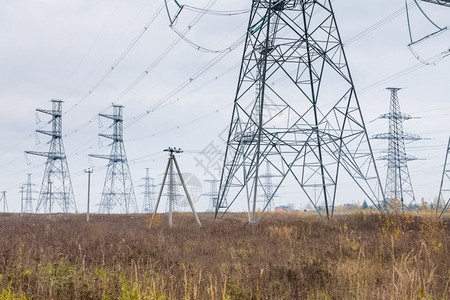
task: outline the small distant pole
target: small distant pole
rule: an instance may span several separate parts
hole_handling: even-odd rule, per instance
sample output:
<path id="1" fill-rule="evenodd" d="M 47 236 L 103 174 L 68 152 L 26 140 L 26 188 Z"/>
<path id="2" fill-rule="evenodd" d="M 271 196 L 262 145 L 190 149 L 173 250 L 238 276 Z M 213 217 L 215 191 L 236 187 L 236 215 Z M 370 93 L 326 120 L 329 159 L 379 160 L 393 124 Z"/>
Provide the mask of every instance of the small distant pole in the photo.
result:
<path id="1" fill-rule="evenodd" d="M 49 213 L 48 218 L 51 219 L 52 202 L 52 183 L 54 183 L 50 180 L 48 180 L 49 192 Z"/>
<path id="2" fill-rule="evenodd" d="M 89 222 L 89 218 L 90 204 L 90 185 L 91 175 L 93 172 L 94 171 L 90 168 L 84 170 L 88 175 L 88 185 L 87 205 L 87 213 L 86 218 L 87 222 Z"/>
<path id="3" fill-rule="evenodd" d="M 25 185 L 23 185 L 19 188 L 21 189 L 20 194 L 21 192 L 21 216 L 23 216 L 24 208 L 23 210 L 24 206 L 23 204 L 24 200 L 24 193 Z"/>

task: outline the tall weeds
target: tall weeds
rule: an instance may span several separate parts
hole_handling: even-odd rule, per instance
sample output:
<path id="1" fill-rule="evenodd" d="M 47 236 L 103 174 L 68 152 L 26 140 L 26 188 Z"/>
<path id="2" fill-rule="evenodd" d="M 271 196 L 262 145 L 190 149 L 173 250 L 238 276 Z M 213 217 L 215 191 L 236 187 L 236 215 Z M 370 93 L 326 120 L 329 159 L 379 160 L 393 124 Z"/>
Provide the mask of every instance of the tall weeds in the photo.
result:
<path id="1" fill-rule="evenodd" d="M 213 221 L 210 214 L 201 215 L 203 227 L 199 228 L 189 215 L 176 215 L 174 228 L 167 227 L 167 216 L 162 214 L 149 230 L 145 215 L 94 215 L 88 225 L 82 215 L 56 215 L 50 220 L 40 215 L 21 216 L 4 214 L 0 216 L 0 299 L 237 299 L 449 299 L 450 268 L 448 219 L 439 220 L 431 216 L 362 214 L 339 215 L 329 222 L 307 213 L 285 215 L 272 213 L 266 215 L 258 225 L 249 226 L 244 214 L 231 214 L 218 221 Z"/>

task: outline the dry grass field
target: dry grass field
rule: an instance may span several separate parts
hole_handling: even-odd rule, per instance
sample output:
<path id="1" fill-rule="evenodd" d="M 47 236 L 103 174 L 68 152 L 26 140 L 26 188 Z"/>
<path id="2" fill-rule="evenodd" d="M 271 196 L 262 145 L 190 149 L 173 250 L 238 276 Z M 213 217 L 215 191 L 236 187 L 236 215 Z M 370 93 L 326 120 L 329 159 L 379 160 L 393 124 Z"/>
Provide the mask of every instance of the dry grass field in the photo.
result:
<path id="1" fill-rule="evenodd" d="M 201 214 L 203 227 L 199 228 L 191 215 L 179 213 L 174 216 L 174 228 L 167 227 L 167 216 L 163 214 L 149 230 L 146 215 L 93 215 L 90 223 L 86 223 L 84 215 L 54 215 L 50 220 L 44 215 L 29 215 L 25 217 L 11 214 L 0 214 L 0 299 L 311 299 L 448 299 L 450 292 L 450 219 L 438 220 L 432 215 L 382 215 L 358 212 L 334 217 L 331 221 L 320 219 L 315 215 L 306 213 L 267 214 L 258 225 L 249 226 L 245 214 L 229 214 L 219 221 L 213 221 L 211 214 Z"/>

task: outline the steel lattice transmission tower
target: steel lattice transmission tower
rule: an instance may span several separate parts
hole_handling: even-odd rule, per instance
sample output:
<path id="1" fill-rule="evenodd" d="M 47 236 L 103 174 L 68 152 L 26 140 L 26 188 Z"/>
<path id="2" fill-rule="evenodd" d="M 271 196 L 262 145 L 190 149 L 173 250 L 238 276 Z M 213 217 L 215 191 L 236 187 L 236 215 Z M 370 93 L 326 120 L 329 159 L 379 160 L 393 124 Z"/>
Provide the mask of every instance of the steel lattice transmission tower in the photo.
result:
<path id="1" fill-rule="evenodd" d="M 207 212 L 215 212 L 218 202 L 218 185 L 220 181 L 216 179 L 213 179 L 209 180 L 204 180 L 205 183 L 209 184 L 209 192 L 201 194 L 204 196 L 209 197 L 209 203 L 208 207 Z"/>
<path id="2" fill-rule="evenodd" d="M 380 209 L 379 201 L 383 200 L 382 189 L 368 137 L 331 4 L 330 0 L 253 0 L 230 128 L 219 190 L 219 204 L 216 215 L 224 208 L 226 212 L 239 197 L 247 201 L 250 222 L 257 222 L 262 214 L 257 215 L 257 211 L 264 212 L 281 187 L 295 189 L 296 201 L 303 199 L 311 202 L 317 211 L 332 217 L 337 193 L 338 181 L 343 170 L 367 198 Z M 273 192 L 266 191 L 261 175 L 261 169 L 268 160 L 273 174 Z M 271 193 L 268 203 L 261 207 L 257 208 L 257 198 Z M 312 197 L 316 188 L 321 191 L 317 201 Z M 229 205 L 222 204 L 227 198 Z"/>
<path id="3" fill-rule="evenodd" d="M 265 211 L 274 211 L 275 205 L 274 199 L 273 198 L 277 196 L 272 197 L 274 189 L 273 186 L 273 179 L 274 175 L 271 172 L 270 163 L 267 159 L 266 162 L 266 169 L 265 173 L 260 175 L 260 177 L 263 181 L 262 182 L 264 186 L 264 191 L 265 193 L 263 197 L 264 201 L 264 205 L 267 207 Z"/>
<path id="4" fill-rule="evenodd" d="M 380 158 L 382 160 L 387 160 L 387 166 L 388 166 L 385 190 L 386 200 L 390 203 L 393 201 L 400 201 L 402 207 L 413 205 L 415 204 L 415 198 L 408 167 L 407 162 L 417 159 L 414 157 L 406 154 L 405 145 L 405 141 L 416 141 L 421 139 L 419 136 L 406 133 L 403 130 L 403 121 L 411 119 L 411 115 L 402 114 L 400 108 L 398 94 L 399 88 L 388 88 L 391 94 L 390 103 L 390 110 L 388 114 L 381 115 L 379 119 L 389 119 L 389 132 L 375 135 L 372 137 L 375 139 L 381 139 L 388 140 L 388 154 Z"/>
<path id="5" fill-rule="evenodd" d="M 156 193 L 155 189 L 157 186 L 154 182 L 154 178 L 150 177 L 149 168 L 146 168 L 146 174 L 144 178 L 143 177 L 144 183 L 144 184 L 140 186 L 145 188 L 143 193 L 144 195 L 143 208 L 143 213 L 149 213 L 153 212 L 156 199 Z"/>
<path id="6" fill-rule="evenodd" d="M 123 140 L 123 106 L 112 104 L 113 114 L 99 114 L 99 116 L 108 119 L 112 121 L 110 128 L 112 128 L 112 134 L 108 134 L 100 133 L 99 136 L 112 140 L 111 147 L 111 151 L 110 155 L 106 155 L 90 154 L 91 157 L 99 158 L 108 160 L 107 171 L 99 209 L 99 213 L 105 213 L 110 214 L 116 206 L 120 206 L 121 210 L 126 213 L 130 213 L 131 211 L 138 212 L 138 208 L 135 195 Z"/>
<path id="7" fill-rule="evenodd" d="M 436 209 L 439 214 L 440 211 L 440 217 L 448 211 L 450 204 L 450 162 L 449 158 L 450 154 L 450 138 L 449 138 L 443 169 L 441 180 Z"/>
<path id="8" fill-rule="evenodd" d="M 31 174 L 27 174 L 27 182 L 25 186 L 25 192 L 24 203 L 23 212 L 26 213 L 33 213 L 33 203 L 32 203 L 34 199 L 33 198 L 33 188 L 34 184 L 32 184 L 31 178 Z"/>
<path id="9" fill-rule="evenodd" d="M 441 5 L 450 7 L 450 0 L 422 0 L 422 1 L 431 3 Z"/>
<path id="10" fill-rule="evenodd" d="M 70 177 L 69 169 L 62 139 L 62 100 L 51 100 L 52 104 L 52 110 L 38 109 L 35 111 L 49 115 L 53 118 L 49 122 L 51 125 L 51 130 L 47 131 L 38 129 L 37 133 L 43 134 L 51 137 L 49 152 L 25 151 L 26 154 L 41 156 L 46 157 L 47 159 L 38 202 L 37 201 L 36 211 L 51 212 L 52 206 L 55 211 L 55 201 L 64 213 L 76 212 L 76 204 Z"/>

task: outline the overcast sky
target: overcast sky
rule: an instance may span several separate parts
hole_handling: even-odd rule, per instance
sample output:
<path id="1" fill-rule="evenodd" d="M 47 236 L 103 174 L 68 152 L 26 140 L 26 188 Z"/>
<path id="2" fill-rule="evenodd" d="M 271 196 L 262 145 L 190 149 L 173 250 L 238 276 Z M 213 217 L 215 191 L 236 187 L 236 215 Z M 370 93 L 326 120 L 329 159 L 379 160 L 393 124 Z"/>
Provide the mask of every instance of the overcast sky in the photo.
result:
<path id="1" fill-rule="evenodd" d="M 97 1 L 79 0 L 66 1 L 48 0 L 34 0 L 14 1 L 0 0 L 0 97 L 1 101 L 0 190 L 6 191 L 10 211 L 20 211 L 20 187 L 26 180 L 26 173 L 32 173 L 36 191 L 40 189 L 46 158 L 28 156 L 28 165 L 24 150 L 48 151 L 47 137 L 40 135 L 37 141 L 34 130 L 45 127 L 46 115 L 39 115 L 41 123 L 37 124 L 35 108 L 51 109 L 50 99 L 65 100 L 63 122 L 64 142 L 79 212 L 86 210 L 87 177 L 83 169 L 93 167 L 92 188 L 93 211 L 97 211 L 106 170 L 106 161 L 87 158 L 90 153 L 109 154 L 108 141 L 99 139 L 97 134 L 108 130 L 108 122 L 98 123 L 97 113 L 108 113 L 111 103 L 124 104 L 125 143 L 139 207 L 142 208 L 144 168 L 150 168 L 152 177 L 160 183 L 168 155 L 161 151 L 169 146 L 179 147 L 186 151 L 177 158 L 183 171 L 195 175 L 201 182 L 219 174 L 208 174 L 197 161 L 208 160 L 202 151 L 213 146 L 223 151 L 225 147 L 221 137 L 229 125 L 243 45 L 238 46 L 213 65 L 207 65 L 220 54 L 196 50 L 171 29 L 165 9 L 156 14 L 162 8 L 163 0 L 101 0 Z M 450 57 L 424 64 L 408 50 L 409 36 L 403 1 L 383 0 L 376 1 L 334 0 L 333 5 L 368 131 L 371 136 L 388 130 L 387 120 L 375 120 L 378 116 L 389 111 L 389 93 L 385 87 L 400 87 L 399 97 L 402 112 L 421 118 L 405 121 L 405 132 L 418 134 L 427 139 L 407 145 L 407 152 L 421 159 L 408 164 L 417 199 L 433 200 L 438 192 L 450 126 L 448 120 L 450 113 Z M 199 15 L 191 10 L 181 12 L 175 28 L 181 32 L 190 24 L 187 36 L 191 42 L 210 50 L 226 49 L 242 37 L 246 30 L 248 13 L 225 16 L 204 15 L 197 23 L 191 23 Z M 413 48 L 422 60 L 426 60 L 450 49 L 450 32 L 446 31 L 439 35 L 425 40 Z M 414 6 L 410 10 L 412 34 L 417 39 L 428 35 L 436 30 Z M 422 2 L 422 9 L 440 27 L 450 26 L 450 8 Z M 233 0 L 218 0 L 212 8 L 221 11 L 249 10 L 251 1 Z M 386 141 L 371 141 L 377 158 L 387 147 Z M 208 1 L 179 0 L 181 4 L 203 7 Z M 195 203 L 200 211 L 207 209 L 208 198 L 202 198 Z M 385 161 L 378 161 L 383 184 L 386 176 Z M 292 202 L 289 198 L 276 198 L 277 205 Z M 176 12 L 176 8 L 170 0 L 170 12 Z M 375 24 L 380 24 L 372 31 L 366 30 Z M 128 46 L 141 36 L 128 52 Z M 307 203 L 295 203 L 298 209 Z M 141 118 L 145 110 L 153 110 Z M 362 199 L 352 199 L 347 202 L 357 202 Z M 211 163 L 218 164 L 216 156 Z M 378 23 L 387 17 L 388 22 Z M 197 73 L 207 66 L 207 71 Z"/>

